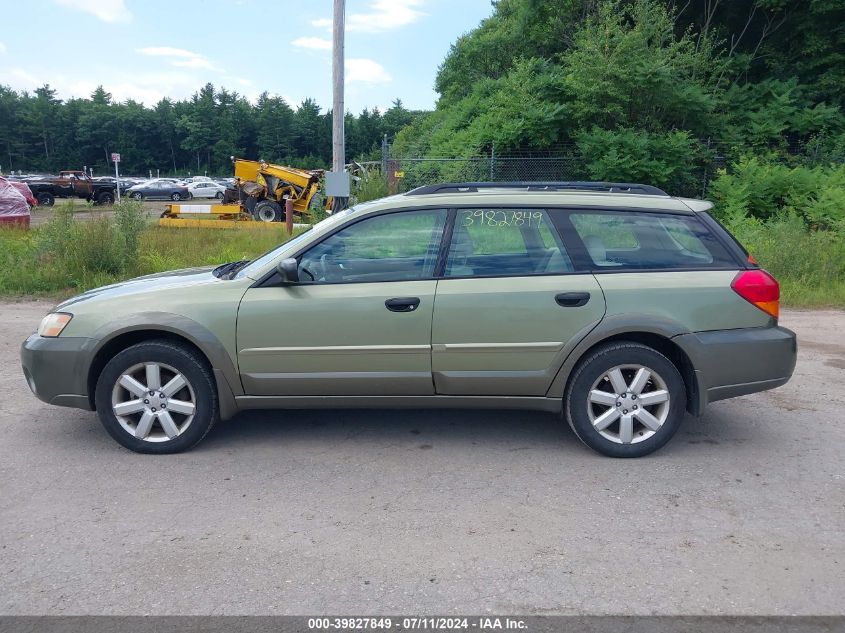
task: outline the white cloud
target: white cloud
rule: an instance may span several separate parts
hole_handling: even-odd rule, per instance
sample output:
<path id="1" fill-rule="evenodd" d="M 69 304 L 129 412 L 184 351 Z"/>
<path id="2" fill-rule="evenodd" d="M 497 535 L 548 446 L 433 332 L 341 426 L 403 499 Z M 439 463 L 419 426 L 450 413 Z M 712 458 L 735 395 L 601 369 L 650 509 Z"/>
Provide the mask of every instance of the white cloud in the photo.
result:
<path id="1" fill-rule="evenodd" d="M 39 87 L 44 84 L 41 80 L 25 70 L 20 68 L 15 68 L 10 71 L 10 75 L 18 81 L 16 83 L 22 84 L 24 89 L 33 89 Z"/>
<path id="2" fill-rule="evenodd" d="M 200 54 L 184 49 L 165 46 L 158 47 L 147 47 L 136 49 L 136 52 L 147 56 L 162 57 L 168 57 L 171 65 L 182 68 L 212 70 L 217 71 L 221 70 L 204 56 Z"/>
<path id="3" fill-rule="evenodd" d="M 124 0 L 55 0 L 57 4 L 64 7 L 89 13 L 95 16 L 104 22 L 113 23 L 127 23 L 131 21 L 133 16 L 124 4 Z"/>
<path id="4" fill-rule="evenodd" d="M 291 44 L 296 47 L 314 50 L 323 50 L 330 51 L 332 48 L 332 41 L 330 40 L 317 37 L 301 37 L 292 41 Z"/>
<path id="5" fill-rule="evenodd" d="M 146 47 L 135 50 L 142 55 L 155 56 L 178 57 L 191 58 L 199 57 L 201 56 L 197 53 L 183 49 L 166 46 L 162 46 L 158 47 Z"/>
<path id="6" fill-rule="evenodd" d="M 183 60 L 172 60 L 171 63 L 173 66 L 193 69 L 220 70 L 207 59 L 202 56 Z"/>
<path id="7" fill-rule="evenodd" d="M 353 13 L 346 17 L 345 23 L 347 31 L 354 31 L 372 33 L 382 32 L 405 26 L 416 21 L 425 14 L 415 8 L 422 4 L 424 0 L 376 0 L 369 5 L 369 12 Z M 332 29 L 332 19 L 322 18 L 310 21 L 313 27 Z"/>
<path id="8" fill-rule="evenodd" d="M 0 54 L 4 54 L 7 52 L 7 48 L 5 44 L 2 42 L 0 42 Z"/>
<path id="9" fill-rule="evenodd" d="M 352 83 L 356 82 L 373 84 L 390 82 L 392 78 L 382 65 L 373 60 L 364 58 L 354 58 L 345 60 L 345 81 Z"/>

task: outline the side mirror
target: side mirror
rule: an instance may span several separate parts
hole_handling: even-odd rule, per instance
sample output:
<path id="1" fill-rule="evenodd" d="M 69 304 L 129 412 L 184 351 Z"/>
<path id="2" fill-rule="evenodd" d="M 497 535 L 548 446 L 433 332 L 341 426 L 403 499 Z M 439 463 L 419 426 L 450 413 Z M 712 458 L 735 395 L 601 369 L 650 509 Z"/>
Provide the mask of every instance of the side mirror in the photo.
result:
<path id="1" fill-rule="evenodd" d="M 283 283 L 286 284 L 294 284 L 299 282 L 298 263 L 296 259 L 292 258 L 286 258 L 279 262 L 276 267 L 277 271 L 280 276 Z"/>

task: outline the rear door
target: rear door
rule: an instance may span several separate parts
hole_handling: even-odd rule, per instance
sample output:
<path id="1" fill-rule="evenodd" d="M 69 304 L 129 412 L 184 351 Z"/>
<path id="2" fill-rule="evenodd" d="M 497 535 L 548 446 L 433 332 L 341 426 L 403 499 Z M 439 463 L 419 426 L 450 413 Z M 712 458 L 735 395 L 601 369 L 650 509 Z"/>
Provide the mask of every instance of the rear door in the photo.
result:
<path id="1" fill-rule="evenodd" d="M 604 297 L 595 277 L 588 273 L 577 273 L 551 220 L 550 211 L 543 209 L 474 208 L 457 210 L 442 278 L 438 281 L 432 328 L 432 368 L 436 393 L 451 395 L 508 395 L 541 396 L 545 394 L 565 357 L 567 343 L 581 338 L 601 320 L 605 311 Z"/>

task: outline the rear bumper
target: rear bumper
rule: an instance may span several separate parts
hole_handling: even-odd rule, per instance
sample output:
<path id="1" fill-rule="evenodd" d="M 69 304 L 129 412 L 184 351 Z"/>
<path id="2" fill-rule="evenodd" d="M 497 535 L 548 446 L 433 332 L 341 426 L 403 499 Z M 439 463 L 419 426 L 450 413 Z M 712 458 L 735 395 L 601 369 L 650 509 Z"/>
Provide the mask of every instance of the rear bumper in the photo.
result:
<path id="1" fill-rule="evenodd" d="M 797 359 L 797 340 L 793 331 L 780 327 L 765 327 L 703 332 L 681 335 L 673 339 L 686 353 L 693 365 L 697 387 L 697 410 L 693 413 L 701 413 L 706 405 L 711 402 L 775 388 L 785 384 L 791 378 Z"/>
<path id="2" fill-rule="evenodd" d="M 87 385 L 89 351 L 93 340 L 88 338 L 70 337 L 45 338 L 33 333 L 21 346 L 21 362 L 24 374 L 31 389 L 36 396 L 43 401 L 54 405 L 74 407 L 92 411 Z"/>

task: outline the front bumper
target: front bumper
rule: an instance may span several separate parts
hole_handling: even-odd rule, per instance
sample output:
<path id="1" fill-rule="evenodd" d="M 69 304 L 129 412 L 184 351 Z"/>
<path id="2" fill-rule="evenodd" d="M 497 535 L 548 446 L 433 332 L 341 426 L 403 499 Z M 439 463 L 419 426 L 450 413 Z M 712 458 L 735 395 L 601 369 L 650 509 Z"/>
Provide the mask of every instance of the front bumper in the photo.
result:
<path id="1" fill-rule="evenodd" d="M 693 366 L 697 385 L 697 413 L 702 412 L 707 403 L 779 387 L 789 381 L 795 368 L 797 357 L 797 341 L 795 333 L 783 327 L 765 327 L 701 332 L 677 336 L 673 340 L 685 351 Z"/>
<path id="2" fill-rule="evenodd" d="M 87 410 L 93 410 L 87 384 L 89 361 L 93 340 L 89 338 L 75 337 L 66 337 L 46 338 L 33 333 L 21 346 L 21 362 L 24 374 L 31 389 L 36 396 L 43 401 L 54 405 L 75 407 Z"/>

